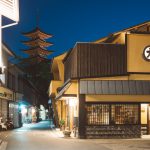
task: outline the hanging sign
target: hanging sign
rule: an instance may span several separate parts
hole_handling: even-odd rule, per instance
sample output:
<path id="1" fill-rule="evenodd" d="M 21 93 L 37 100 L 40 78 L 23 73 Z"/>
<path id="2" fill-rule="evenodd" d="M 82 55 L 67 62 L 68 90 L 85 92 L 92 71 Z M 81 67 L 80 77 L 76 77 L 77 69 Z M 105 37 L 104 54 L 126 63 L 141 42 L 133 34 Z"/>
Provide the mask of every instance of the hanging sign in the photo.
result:
<path id="1" fill-rule="evenodd" d="M 10 90 L 6 88 L 2 87 L 0 87 L 0 98 L 6 99 L 9 100 L 13 100 L 13 92 Z"/>
<path id="2" fill-rule="evenodd" d="M 150 46 L 148 46 L 144 48 L 143 54 L 144 58 L 146 61 L 150 61 Z"/>

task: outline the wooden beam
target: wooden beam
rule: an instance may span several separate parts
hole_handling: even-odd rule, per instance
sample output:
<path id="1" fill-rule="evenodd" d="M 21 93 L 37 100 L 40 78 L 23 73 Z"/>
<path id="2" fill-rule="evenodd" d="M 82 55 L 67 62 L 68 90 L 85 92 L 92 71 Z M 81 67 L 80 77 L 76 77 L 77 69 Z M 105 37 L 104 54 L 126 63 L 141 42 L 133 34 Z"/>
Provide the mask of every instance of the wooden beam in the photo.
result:
<path id="1" fill-rule="evenodd" d="M 79 127 L 78 131 L 79 135 L 78 134 L 79 138 L 83 139 L 86 138 L 85 130 L 86 124 L 86 116 L 85 101 L 85 95 L 81 94 L 79 96 L 79 123 L 78 127 Z"/>

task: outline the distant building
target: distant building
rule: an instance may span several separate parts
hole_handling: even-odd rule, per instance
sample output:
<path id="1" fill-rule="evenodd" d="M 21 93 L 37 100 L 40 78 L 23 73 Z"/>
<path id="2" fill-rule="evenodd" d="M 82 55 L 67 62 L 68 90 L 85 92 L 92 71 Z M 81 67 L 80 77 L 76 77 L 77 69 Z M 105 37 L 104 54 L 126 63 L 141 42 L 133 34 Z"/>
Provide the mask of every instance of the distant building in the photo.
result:
<path id="1" fill-rule="evenodd" d="M 5 122 L 6 117 L 7 118 L 11 118 L 13 122 L 15 127 L 19 127 L 21 125 L 18 123 L 22 122 L 21 118 L 20 117 L 22 106 L 24 106 L 27 110 L 28 111 L 24 114 L 27 116 L 32 116 L 33 114 L 32 109 L 36 109 L 35 106 L 37 106 L 39 102 L 39 98 L 40 96 L 39 91 L 24 77 L 25 73 L 16 65 L 12 64 L 9 60 L 15 57 L 15 54 L 8 48 L 6 44 L 3 44 L 2 52 L 3 58 L 3 66 L 2 71 L 0 75 L 0 118 L 1 116 Z M 32 122 L 32 117 L 30 117 L 31 119 Z M 30 110 L 30 114 L 29 112 Z"/>
<path id="2" fill-rule="evenodd" d="M 150 109 L 150 57 L 149 53 L 150 49 L 150 22 L 146 22 L 141 24 L 131 27 L 115 33 L 91 43 L 77 43 L 71 51 L 65 56 L 65 54 L 54 58 L 52 65 L 52 72 L 55 79 L 50 82 L 49 94 L 51 98 L 56 103 L 58 115 L 59 120 L 65 120 L 65 126 L 78 135 L 79 138 L 126 138 L 141 137 L 141 134 L 150 134 L 150 115 L 149 117 Z"/>
<path id="3" fill-rule="evenodd" d="M 61 55 L 56 57 L 52 60 L 51 71 L 53 75 L 53 81 L 52 79 L 49 87 L 49 95 L 51 102 L 52 107 L 53 109 L 53 113 L 50 114 L 53 115 L 51 114 L 55 115 L 53 116 L 55 123 L 55 124 L 58 128 L 59 124 L 59 123 L 61 119 L 65 119 L 65 117 L 62 117 L 62 113 L 61 112 L 62 108 L 61 107 L 61 103 L 63 103 L 63 101 L 58 101 L 57 102 L 56 97 L 58 93 L 58 89 L 64 84 L 64 67 L 63 60 L 65 57 L 67 53 L 65 53 Z M 64 110 L 63 111 L 64 113 Z"/>
<path id="4" fill-rule="evenodd" d="M 28 47 L 27 49 L 23 50 L 24 53 L 28 55 L 28 57 L 26 58 L 21 59 L 21 64 L 26 72 L 28 76 L 27 79 L 29 79 L 36 87 L 41 93 L 40 96 L 40 104 L 38 105 L 43 105 L 40 110 L 40 106 L 39 107 L 40 111 L 39 115 L 40 119 L 45 118 L 46 118 L 46 110 L 48 106 L 48 97 L 47 92 L 48 84 L 47 80 L 50 78 L 45 76 L 50 76 L 50 74 L 48 74 L 51 62 L 51 61 L 48 57 L 48 55 L 50 55 L 54 52 L 51 50 L 46 49 L 54 44 L 52 43 L 47 41 L 48 39 L 53 37 L 53 35 L 51 34 L 49 34 L 43 31 L 38 27 L 28 32 L 22 34 L 28 38 L 28 40 L 21 42 Z M 43 107 L 43 106 L 45 107 L 43 111 Z M 45 113 L 45 117 L 44 115 Z M 47 74 L 49 75 L 46 75 Z"/>
<path id="5" fill-rule="evenodd" d="M 2 72 L 1 70 L 0 79 L 0 117 L 2 117 L 4 121 L 8 116 L 8 112 L 9 114 L 8 107 L 10 101 L 14 101 L 14 94 L 12 89 L 11 91 L 11 89 L 7 87 L 9 81 L 7 80 L 8 78 L 7 70 L 9 63 L 8 59 L 11 57 L 14 57 L 15 55 L 7 46 L 3 44 L 2 49 L 2 60 L 3 68 L 1 68 Z"/>

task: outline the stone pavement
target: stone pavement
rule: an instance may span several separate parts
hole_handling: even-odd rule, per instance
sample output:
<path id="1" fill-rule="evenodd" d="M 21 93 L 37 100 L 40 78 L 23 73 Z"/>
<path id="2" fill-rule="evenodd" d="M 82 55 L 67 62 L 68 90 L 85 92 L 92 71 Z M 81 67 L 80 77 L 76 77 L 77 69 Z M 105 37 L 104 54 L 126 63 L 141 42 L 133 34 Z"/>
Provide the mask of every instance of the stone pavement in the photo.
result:
<path id="1" fill-rule="evenodd" d="M 132 139 L 88 139 L 82 140 L 84 139 L 80 140 L 82 139 L 76 139 L 76 141 L 84 141 L 85 143 L 89 143 L 97 145 L 97 147 L 100 146 L 104 146 L 104 147 L 109 149 L 112 150 L 150 150 L 150 135 L 143 135 L 142 138 Z M 58 129 L 54 130 L 53 131 L 52 137 L 53 136 L 59 138 L 60 138 L 64 137 L 62 131 L 61 131 Z M 76 138 L 72 136 L 71 139 L 72 139 Z"/>
<path id="2" fill-rule="evenodd" d="M 4 132 L 3 136 L 4 141 L 2 143 L 0 147 L 0 150 L 43 150 L 75 150 L 79 149 L 86 150 L 149 150 L 150 148 L 150 137 L 146 136 L 142 139 L 85 139 L 67 138 L 63 138 L 63 136 L 62 132 L 54 128 L 50 121 L 42 121 L 42 122 L 35 124 L 28 124 L 21 128 L 12 131 L 8 131 Z"/>
<path id="3" fill-rule="evenodd" d="M 100 140 L 95 140 L 91 142 L 94 143 L 98 145 L 103 145 L 103 146 L 112 150 L 150 150 L 150 139 L 144 140 L 146 139 L 100 139 L 102 140 L 98 139 Z M 90 142 L 92 141 L 87 140 Z"/>
<path id="4" fill-rule="evenodd" d="M 0 131 L 0 150 L 5 150 L 7 146 L 7 142 L 6 142 L 8 135 L 9 131 Z"/>
<path id="5" fill-rule="evenodd" d="M 95 144 L 87 143 L 86 140 L 81 140 L 70 138 L 63 138 L 61 133 L 59 131 L 52 128 L 48 121 L 43 121 L 37 124 L 31 124 L 24 126 L 25 127 L 13 131 L 9 134 L 6 142 L 8 142 L 7 149 L 5 150 L 72 150 L 70 149 L 75 150 L 79 149 L 86 150 L 111 150 L 101 145 L 97 147 Z"/>

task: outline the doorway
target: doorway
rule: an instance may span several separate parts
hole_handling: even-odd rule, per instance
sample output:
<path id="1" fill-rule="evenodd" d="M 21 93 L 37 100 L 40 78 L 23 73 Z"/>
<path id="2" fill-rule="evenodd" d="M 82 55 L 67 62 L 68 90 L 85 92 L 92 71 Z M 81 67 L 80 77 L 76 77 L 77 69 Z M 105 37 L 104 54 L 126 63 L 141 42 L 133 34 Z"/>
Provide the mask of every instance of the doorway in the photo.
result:
<path id="1" fill-rule="evenodd" d="M 150 135 L 150 104 L 148 104 L 144 103 L 146 104 L 141 104 L 141 129 L 142 135 Z"/>

